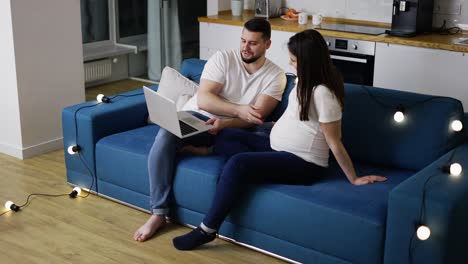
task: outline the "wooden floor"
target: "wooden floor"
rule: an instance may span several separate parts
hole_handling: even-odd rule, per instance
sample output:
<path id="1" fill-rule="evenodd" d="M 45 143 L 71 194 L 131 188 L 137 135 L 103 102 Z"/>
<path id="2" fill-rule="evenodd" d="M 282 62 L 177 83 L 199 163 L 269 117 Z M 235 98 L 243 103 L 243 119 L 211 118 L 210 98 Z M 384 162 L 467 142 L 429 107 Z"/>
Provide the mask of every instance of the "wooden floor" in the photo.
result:
<path id="1" fill-rule="evenodd" d="M 282 263 L 282 261 L 240 246 L 218 239 L 198 250 L 187 252 L 178 251 L 172 247 L 172 238 L 187 232 L 188 228 L 175 224 L 168 224 L 155 238 L 143 243 L 133 242 L 132 233 L 149 217 L 147 213 L 92 195 L 86 198 L 71 199 L 66 196 L 54 198 L 48 197 L 33 197 L 29 206 L 18 212 L 9 212 L 0 217 L 0 263 L 11 263 L 15 264 L 28 263 L 159 263 Z M 73 189 L 66 184 L 66 176 L 63 151 L 59 150 L 23 161 L 0 153 L 0 214 L 4 212 L 3 205 L 6 200 L 12 200 L 17 204 L 23 204 L 30 193 L 67 194 Z M 131 84 L 140 89 L 141 85 L 132 81 L 114 83 L 103 90 L 126 90 L 120 86 Z M 93 88 L 93 92 L 103 92 L 101 88 Z"/>

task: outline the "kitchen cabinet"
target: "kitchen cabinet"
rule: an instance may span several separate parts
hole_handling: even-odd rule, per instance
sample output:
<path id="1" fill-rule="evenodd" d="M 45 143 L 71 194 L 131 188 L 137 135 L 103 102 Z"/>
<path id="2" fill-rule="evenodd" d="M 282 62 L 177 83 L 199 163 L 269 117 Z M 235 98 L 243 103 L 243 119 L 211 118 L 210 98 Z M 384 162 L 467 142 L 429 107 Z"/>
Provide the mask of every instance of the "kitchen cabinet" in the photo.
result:
<path id="1" fill-rule="evenodd" d="M 212 23 L 200 23 L 200 58 L 206 60 L 218 50 L 233 49 L 238 49 L 240 44 L 240 38 L 242 30 L 242 27 L 229 25 L 220 24 Z"/>
<path id="2" fill-rule="evenodd" d="M 200 25 L 200 58 L 206 60 L 218 50 L 233 49 L 240 49 L 240 39 L 243 27 L 237 26 L 213 23 L 208 23 L 202 22 Z M 272 37 L 271 35 L 272 44 L 267 52 L 266 57 L 281 67 L 284 71 L 288 72 L 295 73 L 294 68 L 289 65 L 289 57 L 287 47 L 287 43 L 290 37 L 296 33 L 293 32 L 272 30 Z"/>
<path id="3" fill-rule="evenodd" d="M 468 57 L 467 53 L 399 45 L 382 43 L 376 43 L 376 50 L 374 76 L 374 86 L 434 95 L 454 97 L 462 101 L 465 111 L 468 109 Z"/>
<path id="4" fill-rule="evenodd" d="M 468 57 L 467 53 L 427 48 L 400 45 L 377 42 L 376 47 L 374 75 L 374 86 L 378 87 L 436 95 L 454 97 L 463 102 L 464 109 L 468 109 L 468 75 L 466 71 L 468 67 Z M 231 49 L 238 49 L 240 45 L 240 38 L 242 30 L 242 26 L 204 22 L 200 22 L 200 59 L 207 59 L 218 50 Z M 272 44 L 267 53 L 267 57 L 282 68 L 286 72 L 296 73 L 294 69 L 289 65 L 289 58 L 287 48 L 287 43 L 289 39 L 295 32 L 272 30 Z"/>

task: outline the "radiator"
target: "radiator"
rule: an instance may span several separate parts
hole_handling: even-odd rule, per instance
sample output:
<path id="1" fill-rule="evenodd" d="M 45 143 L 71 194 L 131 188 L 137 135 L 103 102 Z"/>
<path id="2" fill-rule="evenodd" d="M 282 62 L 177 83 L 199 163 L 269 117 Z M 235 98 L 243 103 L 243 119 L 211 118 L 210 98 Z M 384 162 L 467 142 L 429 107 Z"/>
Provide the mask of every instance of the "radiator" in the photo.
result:
<path id="1" fill-rule="evenodd" d="M 110 78 L 112 73 L 112 63 L 111 59 L 105 59 L 101 60 L 84 63 L 84 69 L 85 81 L 86 83 L 105 79 Z"/>

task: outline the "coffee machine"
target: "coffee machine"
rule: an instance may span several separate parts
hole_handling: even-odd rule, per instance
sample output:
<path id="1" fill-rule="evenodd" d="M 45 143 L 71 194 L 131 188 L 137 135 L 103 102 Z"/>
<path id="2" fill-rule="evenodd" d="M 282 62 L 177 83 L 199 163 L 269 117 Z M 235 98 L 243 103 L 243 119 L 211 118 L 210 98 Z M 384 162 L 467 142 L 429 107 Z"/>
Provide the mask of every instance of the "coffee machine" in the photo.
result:
<path id="1" fill-rule="evenodd" d="M 392 26 L 390 31 L 386 31 L 390 35 L 404 37 L 411 37 L 417 35 L 418 33 L 431 32 L 432 30 L 432 20 L 433 16 L 434 0 L 394 0 L 393 5 Z"/>
<path id="2" fill-rule="evenodd" d="M 281 14 L 281 0 L 255 0 L 255 16 L 258 17 L 270 18 L 279 17 Z"/>

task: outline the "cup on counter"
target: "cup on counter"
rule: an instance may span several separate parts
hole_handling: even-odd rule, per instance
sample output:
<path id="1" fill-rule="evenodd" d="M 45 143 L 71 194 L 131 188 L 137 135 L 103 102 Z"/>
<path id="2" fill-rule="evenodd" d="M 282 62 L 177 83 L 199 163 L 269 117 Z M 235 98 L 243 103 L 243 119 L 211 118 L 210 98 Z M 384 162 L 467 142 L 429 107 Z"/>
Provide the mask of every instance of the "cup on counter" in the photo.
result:
<path id="1" fill-rule="evenodd" d="M 244 1 L 242 0 L 231 0 L 231 6 L 232 16 L 241 16 L 244 6 Z"/>
<path id="2" fill-rule="evenodd" d="M 312 17 L 312 23 L 314 26 L 318 26 L 322 23 L 323 17 L 321 14 L 314 14 Z"/>
<path id="3" fill-rule="evenodd" d="M 307 24 L 308 20 L 308 14 L 303 12 L 301 13 L 299 13 L 298 16 L 298 24 L 304 25 Z"/>

